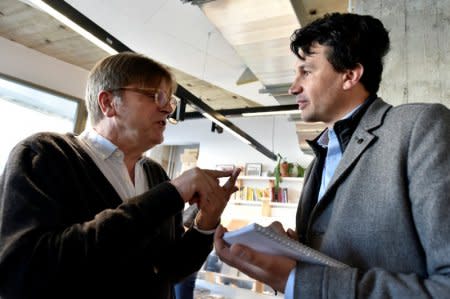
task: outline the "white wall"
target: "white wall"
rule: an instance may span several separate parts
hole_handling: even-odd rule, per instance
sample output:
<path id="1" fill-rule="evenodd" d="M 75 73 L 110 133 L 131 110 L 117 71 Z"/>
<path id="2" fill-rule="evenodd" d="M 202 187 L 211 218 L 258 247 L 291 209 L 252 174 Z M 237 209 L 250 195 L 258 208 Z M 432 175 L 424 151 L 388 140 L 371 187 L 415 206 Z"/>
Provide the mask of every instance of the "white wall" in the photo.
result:
<path id="1" fill-rule="evenodd" d="M 214 168 L 218 164 L 233 164 L 237 166 L 245 166 L 245 163 L 263 163 L 263 172 L 268 170 L 272 171 L 276 163 L 261 153 L 225 131 L 221 134 L 211 132 L 211 121 L 204 119 L 197 119 L 180 122 L 178 125 L 169 125 L 165 134 L 166 138 L 164 144 L 173 145 L 200 143 L 198 166 L 206 168 Z M 230 118 L 230 121 L 236 125 L 267 148 L 276 154 L 279 153 L 289 161 L 302 163 L 306 165 L 310 162 L 311 157 L 302 153 L 299 147 L 295 130 L 295 123 L 287 121 L 287 116 L 272 116 L 268 117 Z"/>
<path id="2" fill-rule="evenodd" d="M 88 75 L 88 71 L 81 68 L 46 55 L 4 38 L 0 37 L 0 72 L 4 74 L 66 94 L 82 99 L 84 98 L 85 83 Z"/>

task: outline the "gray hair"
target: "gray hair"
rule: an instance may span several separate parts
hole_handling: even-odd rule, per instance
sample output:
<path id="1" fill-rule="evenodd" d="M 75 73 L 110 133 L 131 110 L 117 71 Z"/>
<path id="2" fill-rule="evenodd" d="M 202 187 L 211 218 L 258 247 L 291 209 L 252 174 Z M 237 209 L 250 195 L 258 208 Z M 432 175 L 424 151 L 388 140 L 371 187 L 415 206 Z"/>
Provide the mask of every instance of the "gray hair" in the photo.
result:
<path id="1" fill-rule="evenodd" d="M 118 54 L 106 57 L 98 62 L 93 68 L 88 76 L 85 99 L 91 125 L 95 125 L 104 117 L 98 102 L 98 95 L 103 90 L 108 91 L 123 87 L 131 84 L 135 84 L 141 87 L 145 87 L 150 82 L 160 82 L 165 79 L 172 88 L 171 93 L 175 91 L 176 87 L 175 79 L 169 69 L 157 62 L 141 54 L 130 52 L 123 52 Z"/>

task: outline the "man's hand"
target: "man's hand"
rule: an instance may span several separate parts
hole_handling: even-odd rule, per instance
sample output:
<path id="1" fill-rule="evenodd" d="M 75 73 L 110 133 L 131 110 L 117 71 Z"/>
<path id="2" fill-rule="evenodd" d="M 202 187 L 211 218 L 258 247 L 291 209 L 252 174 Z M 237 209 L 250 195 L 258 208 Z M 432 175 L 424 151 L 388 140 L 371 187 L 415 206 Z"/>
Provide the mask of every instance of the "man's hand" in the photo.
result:
<path id="1" fill-rule="evenodd" d="M 282 235 L 285 235 L 290 238 L 294 240 L 298 241 L 298 236 L 296 232 L 289 228 L 286 232 L 281 222 L 277 221 L 274 221 L 269 225 L 273 230 Z"/>
<path id="2" fill-rule="evenodd" d="M 197 228 L 205 230 L 214 229 L 218 224 L 222 213 L 228 202 L 230 195 L 237 190 L 235 183 L 241 169 L 236 169 L 232 171 L 203 170 L 199 168 L 194 168 L 185 172 L 181 175 L 170 182 L 177 188 L 177 189 L 184 201 L 192 204 L 197 202 L 199 209 L 196 219 Z M 220 186 L 218 177 L 230 177 L 224 185 Z"/>
<path id="3" fill-rule="evenodd" d="M 207 230 L 215 229 L 220 222 L 220 217 L 227 204 L 230 197 L 237 189 L 236 185 L 235 187 L 236 180 L 240 172 L 240 169 L 235 169 L 232 173 L 230 177 L 225 184 L 221 187 L 219 189 L 212 197 L 205 201 L 199 203 L 199 207 L 200 209 L 196 217 L 195 221 L 198 229 Z"/>
<path id="4" fill-rule="evenodd" d="M 170 183 L 175 186 L 181 197 L 183 198 L 184 202 L 188 202 L 192 204 L 196 202 L 205 201 L 216 192 L 219 187 L 219 182 L 218 178 L 223 177 L 232 176 L 232 171 L 205 170 L 195 167 L 184 172 L 179 176 L 171 181 Z"/>
<path id="5" fill-rule="evenodd" d="M 230 247 L 223 239 L 223 235 L 227 230 L 220 225 L 216 230 L 214 243 L 216 252 L 222 261 L 246 274 L 251 277 L 268 285 L 280 292 L 284 292 L 289 275 L 291 271 L 296 265 L 296 261 L 292 259 L 282 256 L 271 255 L 258 252 L 240 244 L 234 244 Z M 279 226 L 275 223 L 270 226 L 274 227 L 275 226 Z"/>

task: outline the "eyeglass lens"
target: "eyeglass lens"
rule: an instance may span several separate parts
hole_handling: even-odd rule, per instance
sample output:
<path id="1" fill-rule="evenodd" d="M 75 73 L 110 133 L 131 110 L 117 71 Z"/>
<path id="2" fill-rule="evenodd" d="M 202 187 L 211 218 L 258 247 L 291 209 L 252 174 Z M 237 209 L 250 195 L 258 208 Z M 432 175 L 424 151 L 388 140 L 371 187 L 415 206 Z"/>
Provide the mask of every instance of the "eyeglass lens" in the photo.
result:
<path id="1" fill-rule="evenodd" d="M 163 107 L 169 102 L 171 107 L 174 110 L 176 108 L 177 104 L 176 98 L 172 97 L 167 98 L 169 97 L 161 90 L 158 90 L 156 94 L 155 95 L 155 99 L 157 103 L 158 106 Z"/>

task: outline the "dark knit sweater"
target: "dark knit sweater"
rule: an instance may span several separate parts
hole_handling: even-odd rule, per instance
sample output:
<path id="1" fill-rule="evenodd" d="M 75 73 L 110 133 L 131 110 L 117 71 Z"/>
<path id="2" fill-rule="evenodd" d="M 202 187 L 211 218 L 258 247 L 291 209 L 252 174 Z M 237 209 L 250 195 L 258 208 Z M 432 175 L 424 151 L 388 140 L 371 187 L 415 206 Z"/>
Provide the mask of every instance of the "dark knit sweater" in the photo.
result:
<path id="1" fill-rule="evenodd" d="M 183 234 L 181 215 L 184 203 L 175 188 L 167 182 L 168 178 L 163 169 L 149 159 L 143 164 L 150 186 L 150 191 L 123 202 L 112 186 L 81 146 L 75 136 L 41 133 L 30 137 L 17 145 L 12 151 L 0 181 L 0 298 L 159 298 L 172 298 L 172 284 L 200 267 L 212 248 L 212 235 L 204 235 L 192 229 Z"/>

